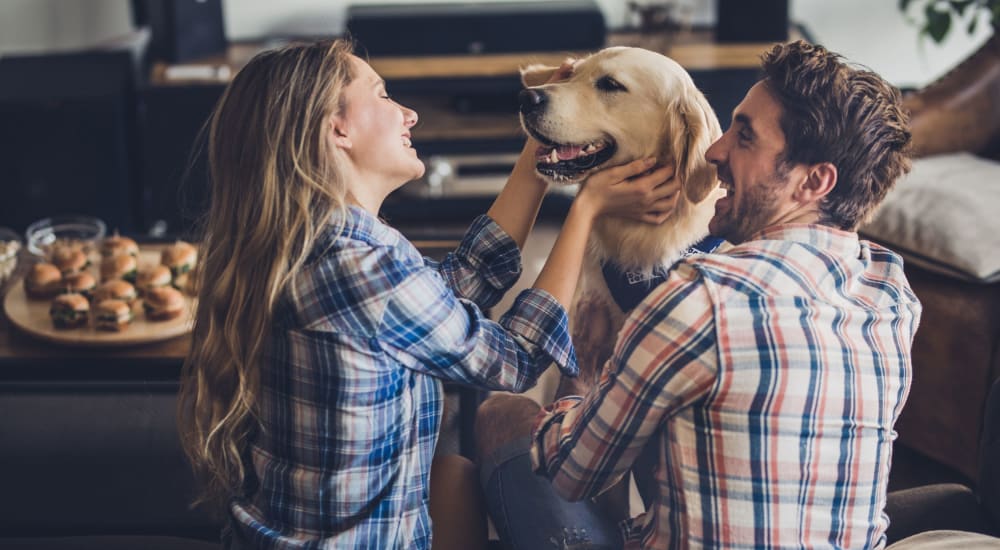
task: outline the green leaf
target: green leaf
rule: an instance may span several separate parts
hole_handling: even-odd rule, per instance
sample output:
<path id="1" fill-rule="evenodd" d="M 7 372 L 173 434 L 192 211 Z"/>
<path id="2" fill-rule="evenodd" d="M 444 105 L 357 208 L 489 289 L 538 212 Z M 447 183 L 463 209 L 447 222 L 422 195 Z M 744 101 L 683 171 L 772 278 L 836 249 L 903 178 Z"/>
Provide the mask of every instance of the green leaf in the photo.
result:
<path id="1" fill-rule="evenodd" d="M 967 34 L 972 35 L 974 34 L 977 27 L 978 22 L 979 18 L 977 17 L 973 17 L 966 28 Z"/>
<path id="2" fill-rule="evenodd" d="M 951 13 L 944 9 L 939 8 L 936 3 L 931 3 L 926 6 L 925 11 L 926 20 L 925 31 L 936 43 L 940 43 L 949 32 L 951 24 Z"/>
<path id="3" fill-rule="evenodd" d="M 904 12 L 904 14 L 907 10 L 911 0 L 899 0 L 898 4 L 899 6 L 900 11 Z"/>
<path id="4" fill-rule="evenodd" d="M 949 3 L 950 7 L 961 16 L 963 16 L 967 8 L 974 3 L 974 0 L 950 0 Z"/>

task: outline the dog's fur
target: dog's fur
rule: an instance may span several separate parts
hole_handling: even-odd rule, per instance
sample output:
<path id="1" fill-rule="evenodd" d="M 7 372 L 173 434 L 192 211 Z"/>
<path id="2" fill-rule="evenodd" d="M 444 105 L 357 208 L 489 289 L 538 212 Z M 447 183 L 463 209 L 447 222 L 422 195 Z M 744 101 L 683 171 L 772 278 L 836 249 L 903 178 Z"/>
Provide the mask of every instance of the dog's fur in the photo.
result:
<path id="1" fill-rule="evenodd" d="M 613 217 L 599 219 L 590 238 L 588 254 L 570 315 L 573 327 L 573 336 L 582 373 L 597 372 L 609 356 L 625 315 L 612 298 L 599 268 L 603 262 L 615 262 L 622 270 L 649 274 L 657 267 L 671 264 L 692 244 L 704 237 L 719 194 L 716 169 L 704 159 L 706 150 L 722 134 L 718 119 L 702 93 L 696 88 L 689 74 L 677 63 L 661 54 L 638 48 L 612 46 L 575 62 L 573 73 L 567 80 L 546 83 L 557 68 L 534 65 L 521 70 L 526 91 L 522 93 L 521 123 L 525 130 L 540 143 L 536 168 L 539 174 L 558 184 L 583 182 L 595 170 L 653 156 L 661 162 L 672 162 L 682 190 L 670 218 L 659 226 Z M 598 152 L 574 160 L 552 164 L 553 147 L 572 145 L 579 147 L 598 142 Z M 562 157 L 571 156 L 579 149 L 561 147 Z"/>

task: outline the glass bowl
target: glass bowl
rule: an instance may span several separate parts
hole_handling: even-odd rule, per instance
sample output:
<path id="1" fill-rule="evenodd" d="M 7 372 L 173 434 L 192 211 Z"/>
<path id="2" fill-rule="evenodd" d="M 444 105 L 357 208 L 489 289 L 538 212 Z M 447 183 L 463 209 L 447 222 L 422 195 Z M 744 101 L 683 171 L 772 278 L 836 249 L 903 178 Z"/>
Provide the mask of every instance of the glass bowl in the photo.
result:
<path id="1" fill-rule="evenodd" d="M 27 227 L 25 234 L 27 244 L 26 248 L 32 254 L 38 257 L 47 259 L 52 248 L 58 243 L 81 243 L 88 254 L 96 248 L 96 243 L 106 236 L 106 224 L 98 218 L 79 215 L 67 215 L 41 219 L 34 222 Z"/>
<path id="2" fill-rule="evenodd" d="M 0 227 L 0 296 L 2 296 L 2 289 L 14 272 L 17 266 L 19 253 L 21 246 L 22 240 L 20 235 L 12 230 L 4 227 Z"/>

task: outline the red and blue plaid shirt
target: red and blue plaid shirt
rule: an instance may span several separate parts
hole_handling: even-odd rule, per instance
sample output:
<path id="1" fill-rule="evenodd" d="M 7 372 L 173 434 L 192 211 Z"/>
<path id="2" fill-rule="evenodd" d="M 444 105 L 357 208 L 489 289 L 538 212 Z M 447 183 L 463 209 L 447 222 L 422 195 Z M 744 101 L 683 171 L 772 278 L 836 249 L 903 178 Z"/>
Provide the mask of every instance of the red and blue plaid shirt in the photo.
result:
<path id="1" fill-rule="evenodd" d="M 267 354 L 262 364 L 258 414 L 262 427 L 252 436 L 245 460 L 247 475 L 245 493 L 232 501 L 229 511 L 241 536 L 260 548 L 322 548 L 427 549 L 431 544 L 431 527 L 428 511 L 428 477 L 438 433 L 442 403 L 442 379 L 492 389 L 525 391 L 553 361 L 563 370 L 575 374 L 576 368 L 564 309 L 545 291 L 525 290 L 498 324 L 485 317 L 482 310 L 497 303 L 521 273 L 520 253 L 512 239 L 488 217 L 477 218 L 456 251 L 439 263 L 425 259 L 402 235 L 359 208 L 348 208 L 342 234 L 332 226 L 319 238 L 305 267 L 294 278 L 277 306 Z"/>
<path id="2" fill-rule="evenodd" d="M 539 414 L 532 455 L 537 472 L 551 479 L 556 490 L 571 500 L 597 495 L 627 473 L 643 448 L 656 453 L 655 497 L 643 514 L 622 524 L 626 548 L 876 548 L 884 546 L 887 523 L 884 508 L 895 422 L 906 399 L 911 377 L 910 349 L 921 309 L 904 276 L 901 259 L 889 250 L 859 239 L 856 234 L 813 225 L 785 225 L 767 229 L 754 240 L 719 253 L 687 257 L 630 315 L 596 389 L 585 397 L 561 399 Z"/>

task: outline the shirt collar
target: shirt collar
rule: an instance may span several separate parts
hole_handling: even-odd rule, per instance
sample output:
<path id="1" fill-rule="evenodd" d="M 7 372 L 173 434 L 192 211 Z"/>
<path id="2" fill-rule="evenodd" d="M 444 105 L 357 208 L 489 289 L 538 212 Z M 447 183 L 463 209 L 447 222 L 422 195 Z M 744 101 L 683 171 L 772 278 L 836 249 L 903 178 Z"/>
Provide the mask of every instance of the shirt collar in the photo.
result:
<path id="1" fill-rule="evenodd" d="M 842 257 L 861 257 L 861 244 L 857 233 L 852 231 L 846 231 L 823 225 L 815 224 L 789 223 L 770 226 L 762 230 L 750 240 L 779 240 L 800 242 Z"/>
<path id="2" fill-rule="evenodd" d="M 343 229 L 340 236 L 368 243 L 395 244 L 401 236 L 396 230 L 388 226 L 360 206 L 349 205 L 344 209 L 343 220 Z M 336 213 L 330 223 L 336 227 L 340 216 Z"/>

